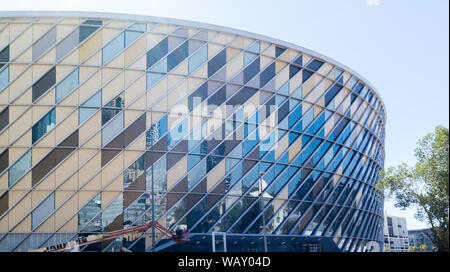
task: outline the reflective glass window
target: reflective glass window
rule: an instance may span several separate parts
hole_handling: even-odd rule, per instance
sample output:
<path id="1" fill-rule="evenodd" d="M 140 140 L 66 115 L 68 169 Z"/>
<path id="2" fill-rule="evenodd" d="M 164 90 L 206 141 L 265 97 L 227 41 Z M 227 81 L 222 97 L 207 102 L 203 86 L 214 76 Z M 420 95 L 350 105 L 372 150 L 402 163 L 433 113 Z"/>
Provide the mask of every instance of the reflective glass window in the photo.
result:
<path id="1" fill-rule="evenodd" d="M 11 186 L 15 184 L 18 180 L 20 178 L 31 168 L 31 150 L 28 150 L 26 153 L 15 162 L 13 164 L 10 168 L 9 171 L 9 186 Z"/>
<path id="2" fill-rule="evenodd" d="M 214 74 L 221 68 L 225 65 L 226 61 L 226 48 L 219 53 L 211 59 L 208 63 L 208 77 L 210 77 Z"/>
<path id="3" fill-rule="evenodd" d="M 32 58 L 33 62 L 37 60 L 40 56 L 52 46 L 53 46 L 56 41 L 56 27 L 53 27 L 53 28 L 42 36 L 32 47 Z"/>
<path id="4" fill-rule="evenodd" d="M 78 86 L 79 82 L 79 77 L 78 68 L 72 72 L 65 78 L 56 86 L 56 103 L 60 102 L 61 100 L 69 94 Z"/>
<path id="5" fill-rule="evenodd" d="M 148 89 L 154 86 L 160 79 L 164 77 L 164 74 L 148 72 L 147 74 L 146 81 L 146 88 Z"/>
<path id="6" fill-rule="evenodd" d="M 315 59 L 309 63 L 306 67 L 314 71 L 317 71 L 323 64 L 323 62 L 316 59 Z"/>
<path id="7" fill-rule="evenodd" d="M 36 123 L 32 128 L 32 145 L 48 132 L 55 127 L 56 121 L 56 112 L 54 108 L 49 112 Z"/>
<path id="8" fill-rule="evenodd" d="M 125 45 L 125 36 L 124 32 L 122 32 L 103 48 L 102 52 L 104 53 L 102 54 L 103 60 L 103 64 L 107 63 L 121 51 L 124 49 Z"/>
<path id="9" fill-rule="evenodd" d="M 96 217 L 96 216 L 101 210 L 101 197 L 100 193 L 95 196 L 83 207 L 79 210 L 78 215 L 78 232 L 101 232 L 101 217 Z M 89 223 L 88 229 L 85 227 Z M 92 221 L 91 221 L 95 216 L 96 218 Z"/>
<path id="10" fill-rule="evenodd" d="M 260 77 L 260 86 L 262 87 L 270 80 L 275 76 L 275 62 L 274 62 L 268 66 L 265 70 L 261 72 Z"/>
<path id="11" fill-rule="evenodd" d="M 48 216 L 54 212 L 55 204 L 55 202 L 54 193 L 52 193 L 32 211 L 32 230 L 35 230 L 40 224 L 44 222 L 44 221 Z"/>
<path id="12" fill-rule="evenodd" d="M 167 71 L 171 71 L 174 68 L 185 59 L 188 55 L 188 41 L 187 41 L 182 44 L 182 45 L 178 47 L 169 54 L 167 58 Z"/>
<path id="13" fill-rule="evenodd" d="M 0 73 L 0 92 L 9 82 L 9 66 L 7 66 L 1 70 Z"/>
<path id="14" fill-rule="evenodd" d="M 40 97 L 51 87 L 55 84 L 56 78 L 56 71 L 55 67 L 53 67 L 35 83 L 33 84 L 32 88 L 32 92 L 33 102 L 34 102 Z"/>
<path id="15" fill-rule="evenodd" d="M 147 53 L 147 68 L 148 68 L 152 66 L 157 62 L 165 55 L 168 53 L 168 40 L 169 39 L 165 38 L 154 47 L 150 50 Z"/>
<path id="16" fill-rule="evenodd" d="M 208 55 L 208 49 L 207 45 L 201 48 L 190 57 L 188 63 L 189 61 L 189 67 L 188 69 L 190 75 L 193 72 L 205 62 L 207 61 Z"/>

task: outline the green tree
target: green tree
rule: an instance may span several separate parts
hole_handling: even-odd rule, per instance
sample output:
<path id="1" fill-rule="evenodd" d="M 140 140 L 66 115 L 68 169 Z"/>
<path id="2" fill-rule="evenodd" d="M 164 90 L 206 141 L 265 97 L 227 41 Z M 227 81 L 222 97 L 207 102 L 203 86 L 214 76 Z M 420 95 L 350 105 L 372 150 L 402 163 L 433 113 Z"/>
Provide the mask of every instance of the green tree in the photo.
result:
<path id="1" fill-rule="evenodd" d="M 449 132 L 448 128 L 441 126 L 437 126 L 434 133 L 429 133 L 419 141 L 415 151 L 415 155 L 417 162 L 414 167 L 408 167 L 405 163 L 394 167 L 390 167 L 384 172 L 382 172 L 382 178 L 376 187 L 386 198 L 395 200 L 395 206 L 404 209 L 411 206 L 417 207 L 417 211 L 415 215 L 417 219 L 427 223 L 431 228 L 432 235 L 427 234 L 439 251 L 449 251 Z"/>
<path id="2" fill-rule="evenodd" d="M 417 252 L 418 250 L 419 249 L 415 246 L 411 246 L 408 248 L 408 252 Z"/>
<path id="3" fill-rule="evenodd" d="M 425 244 L 421 244 L 420 247 L 421 251 L 425 251 L 423 252 L 427 251 L 427 245 Z"/>

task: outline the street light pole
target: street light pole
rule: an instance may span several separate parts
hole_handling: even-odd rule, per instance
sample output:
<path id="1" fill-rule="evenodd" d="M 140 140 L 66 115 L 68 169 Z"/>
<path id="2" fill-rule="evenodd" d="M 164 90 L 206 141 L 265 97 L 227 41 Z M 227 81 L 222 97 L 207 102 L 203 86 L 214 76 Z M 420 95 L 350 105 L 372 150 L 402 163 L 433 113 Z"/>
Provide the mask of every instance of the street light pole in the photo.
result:
<path id="1" fill-rule="evenodd" d="M 260 173 L 259 181 L 259 185 L 260 201 L 260 206 L 261 208 L 263 225 L 262 226 L 263 230 L 264 244 L 264 248 L 265 252 L 268 252 L 267 248 L 267 244 L 266 227 L 265 219 L 264 208 L 262 191 L 262 183 L 263 179 L 262 178 L 265 173 L 263 172 Z"/>

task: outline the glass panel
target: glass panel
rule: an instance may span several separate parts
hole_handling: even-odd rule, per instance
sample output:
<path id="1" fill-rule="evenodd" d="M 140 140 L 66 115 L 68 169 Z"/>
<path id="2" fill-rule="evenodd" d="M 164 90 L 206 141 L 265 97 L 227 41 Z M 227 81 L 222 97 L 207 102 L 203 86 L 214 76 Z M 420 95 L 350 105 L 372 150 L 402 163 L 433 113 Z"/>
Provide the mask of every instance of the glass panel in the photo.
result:
<path id="1" fill-rule="evenodd" d="M 56 86 L 56 103 L 60 102 L 60 101 L 70 93 L 77 87 L 79 83 L 78 68 L 77 68 Z"/>
<path id="2" fill-rule="evenodd" d="M 123 213 L 123 193 L 120 193 L 119 196 L 110 203 L 107 208 L 104 209 L 101 214 L 102 226 L 102 230 L 104 229 L 113 222 L 116 217 Z"/>
<path id="3" fill-rule="evenodd" d="M 52 109 L 52 110 L 39 120 L 32 128 L 32 144 L 33 144 L 37 141 L 49 131 L 55 127 L 56 122 L 56 118 L 55 109 Z"/>
<path id="4" fill-rule="evenodd" d="M 137 39 L 138 39 L 138 37 L 142 35 L 142 32 L 130 31 L 125 31 L 125 47 L 127 47 L 133 42 Z"/>
<path id="5" fill-rule="evenodd" d="M 101 232 L 101 217 L 96 217 L 92 222 L 91 219 L 93 218 L 100 212 L 101 208 L 101 197 L 100 193 L 99 193 L 87 203 L 84 207 L 79 210 L 78 215 L 78 232 Z M 90 221 L 88 228 L 85 228 L 86 224 Z"/>
<path id="6" fill-rule="evenodd" d="M 225 65 L 226 61 L 226 48 L 225 48 L 208 62 L 208 77 L 210 77 L 218 71 L 221 67 Z"/>
<path id="7" fill-rule="evenodd" d="M 84 26 L 80 26 L 79 31 L 79 43 L 81 43 L 88 37 L 98 29 L 98 27 Z"/>
<path id="8" fill-rule="evenodd" d="M 323 64 L 323 62 L 316 59 L 314 59 L 314 60 L 310 62 L 307 66 L 307 68 L 311 69 L 312 70 L 317 71 Z"/>
<path id="9" fill-rule="evenodd" d="M 151 67 L 152 66 L 157 62 L 165 55 L 168 53 L 168 40 L 169 39 L 165 38 L 157 45 L 153 48 L 147 52 L 147 68 Z"/>
<path id="10" fill-rule="evenodd" d="M 56 42 L 56 27 L 54 27 L 49 31 L 40 39 L 32 46 L 32 58 L 33 62 L 35 61 L 48 49 Z"/>
<path id="11" fill-rule="evenodd" d="M 32 230 L 35 230 L 49 215 L 53 213 L 55 207 L 54 200 L 54 193 L 53 193 L 49 196 L 41 203 L 39 205 L 32 213 Z"/>
<path id="12" fill-rule="evenodd" d="M 12 165 L 9 170 L 9 186 L 11 186 L 15 184 L 18 180 L 20 178 L 31 168 L 31 150 L 28 150 L 25 154 Z"/>
<path id="13" fill-rule="evenodd" d="M 208 47 L 206 46 L 204 46 L 196 52 L 190 57 L 189 62 L 189 74 L 193 72 L 194 71 L 206 61 L 208 57 Z"/>
<path id="14" fill-rule="evenodd" d="M 115 137 L 123 128 L 124 123 L 123 122 L 123 112 L 120 112 L 115 118 L 102 129 L 102 142 L 103 146 L 105 145 Z"/>
<path id="15" fill-rule="evenodd" d="M 100 107 L 101 105 L 101 90 L 99 91 L 88 99 L 88 100 L 81 105 L 81 106 L 86 107 Z"/>
<path id="16" fill-rule="evenodd" d="M 57 44 L 56 49 L 56 60 L 59 61 L 74 48 L 79 44 L 79 32 L 80 31 L 76 30 L 71 33 L 62 41 Z"/>
<path id="17" fill-rule="evenodd" d="M 9 66 L 5 66 L 7 67 L 0 71 L 0 92 L 9 82 Z"/>
<path id="18" fill-rule="evenodd" d="M 79 125 L 81 124 L 95 113 L 98 109 L 92 108 L 79 108 Z"/>
<path id="19" fill-rule="evenodd" d="M 149 72 L 147 73 L 146 88 L 148 89 L 152 87 L 163 77 L 164 77 L 164 74 L 162 74 Z"/>
<path id="20" fill-rule="evenodd" d="M 167 60 L 167 71 L 170 71 L 185 59 L 188 55 L 188 43 L 187 41 L 177 48 L 172 52 L 168 55 Z"/>
<path id="21" fill-rule="evenodd" d="M 139 178 L 145 171 L 145 154 L 140 157 L 125 170 L 124 175 L 124 189 L 128 187 L 128 186 Z"/>
<path id="22" fill-rule="evenodd" d="M 9 52 L 9 45 L 8 45 L 1 51 L 0 52 L 0 68 L 1 68 L 2 63 L 5 63 L 9 62 L 9 57 L 10 59 Z"/>
<path id="23" fill-rule="evenodd" d="M 53 67 L 35 83 L 33 84 L 32 88 L 32 92 L 33 102 L 34 102 L 51 87 L 55 84 L 56 78 L 56 71 L 55 67 Z"/>
<path id="24" fill-rule="evenodd" d="M 121 51 L 124 49 L 125 41 L 125 37 L 124 32 L 122 32 L 108 44 L 103 48 L 103 64 L 105 64 L 108 62 Z"/>

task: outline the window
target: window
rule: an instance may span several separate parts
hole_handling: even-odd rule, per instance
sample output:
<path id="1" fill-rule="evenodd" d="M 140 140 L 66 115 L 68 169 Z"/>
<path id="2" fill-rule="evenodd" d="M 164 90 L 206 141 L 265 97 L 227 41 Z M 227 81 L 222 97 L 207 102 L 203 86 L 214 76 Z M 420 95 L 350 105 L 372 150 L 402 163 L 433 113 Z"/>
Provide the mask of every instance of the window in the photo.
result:
<path id="1" fill-rule="evenodd" d="M 1 51 L 0 52 L 0 69 L 4 64 L 5 63 L 9 62 L 9 57 L 10 59 L 9 52 L 9 45 L 7 46 Z"/>
<path id="2" fill-rule="evenodd" d="M 53 213 L 55 206 L 55 202 L 54 193 L 52 193 L 32 211 L 32 230 L 34 230 L 42 223 L 43 223 L 48 216 Z"/>
<path id="3" fill-rule="evenodd" d="M 104 146 L 110 142 L 119 132 L 123 130 L 124 127 L 123 112 L 121 112 L 115 116 L 102 130 L 102 142 L 103 146 Z"/>
<path id="4" fill-rule="evenodd" d="M 160 42 L 153 48 L 147 52 L 147 68 L 151 67 L 152 66 L 157 62 L 165 55 L 168 53 L 168 39 L 166 38 Z"/>
<path id="5" fill-rule="evenodd" d="M 204 46 L 196 52 L 190 57 L 188 61 L 189 63 L 189 67 L 188 69 L 190 75 L 193 72 L 205 62 L 207 62 L 206 61 L 208 57 L 208 47 L 206 46 Z"/>
<path id="6" fill-rule="evenodd" d="M 93 220 L 92 220 L 101 210 L 101 196 L 102 195 L 98 194 L 92 198 L 86 205 L 79 210 L 78 215 L 78 231 L 83 232 L 94 232 L 101 231 L 101 217 L 97 217 Z M 90 224 L 87 226 L 88 222 Z"/>
<path id="7" fill-rule="evenodd" d="M 188 55 L 188 43 L 187 41 L 170 53 L 167 58 L 167 71 L 170 71 L 185 59 Z"/>
<path id="8" fill-rule="evenodd" d="M 11 186 L 15 184 L 31 167 L 31 150 L 29 150 L 11 166 L 9 170 L 9 186 Z"/>
<path id="9" fill-rule="evenodd" d="M 69 94 L 78 86 L 79 82 L 79 77 L 78 68 L 77 68 L 72 72 L 56 86 L 56 103 L 58 103 Z"/>
<path id="10" fill-rule="evenodd" d="M 323 62 L 316 59 L 314 59 L 314 60 L 310 62 L 307 66 L 307 68 L 311 69 L 312 70 L 317 71 L 323 64 Z"/>
<path id="11" fill-rule="evenodd" d="M 275 56 L 278 57 L 286 50 L 286 48 L 282 48 L 277 46 L 274 48 L 276 49 L 275 52 Z"/>
<path id="12" fill-rule="evenodd" d="M 96 112 L 101 106 L 101 90 L 100 90 L 80 106 L 79 111 L 79 124 L 81 124 Z"/>
<path id="13" fill-rule="evenodd" d="M 103 64 L 107 63 L 115 56 L 121 51 L 124 49 L 125 40 L 125 36 L 124 32 L 122 32 L 115 38 L 103 48 Z"/>
<path id="14" fill-rule="evenodd" d="M 274 77 L 275 73 L 275 62 L 274 62 L 268 66 L 265 70 L 261 72 L 260 77 L 260 86 L 262 87 L 270 80 Z"/>
<path id="15" fill-rule="evenodd" d="M 164 77 L 164 74 L 149 72 L 148 71 L 146 78 L 146 88 L 148 89 L 154 86 L 160 79 Z"/>
<path id="16" fill-rule="evenodd" d="M 145 154 L 140 157 L 125 170 L 124 175 L 124 189 L 126 188 L 140 177 L 145 171 Z"/>
<path id="17" fill-rule="evenodd" d="M 53 109 L 38 121 L 32 128 L 32 144 L 34 144 L 48 132 L 55 127 L 56 119 L 55 112 L 55 108 L 53 108 Z"/>
<path id="18" fill-rule="evenodd" d="M 210 77 L 218 71 L 221 67 L 225 65 L 226 61 L 226 48 L 225 48 L 208 62 L 208 77 Z"/>
<path id="19" fill-rule="evenodd" d="M 81 25 L 79 29 L 79 43 L 81 43 L 93 33 L 100 27 L 90 26 Z M 86 24 L 85 22 L 84 24 Z"/>
<path id="20" fill-rule="evenodd" d="M 32 59 L 34 63 L 45 51 L 47 51 L 56 41 L 56 27 L 53 27 L 52 29 L 45 34 L 32 46 Z"/>
<path id="21" fill-rule="evenodd" d="M 5 68 L 0 71 L 0 92 L 9 82 L 9 66 L 6 66 Z"/>
<path id="22" fill-rule="evenodd" d="M 103 107 L 102 112 L 102 126 L 105 124 L 120 112 L 121 112 L 124 106 L 124 92 L 122 92 Z"/>
<path id="23" fill-rule="evenodd" d="M 40 97 L 51 87 L 55 84 L 56 78 L 56 71 L 55 67 L 53 67 L 35 83 L 34 83 L 32 87 L 32 91 L 33 103 Z"/>
<path id="24" fill-rule="evenodd" d="M 254 43 L 249 46 L 246 50 L 254 53 L 259 54 L 260 52 L 260 43 L 259 41 L 255 41 Z"/>
<path id="25" fill-rule="evenodd" d="M 300 68 L 294 65 L 290 65 L 289 68 L 289 77 L 290 79 L 297 74 L 300 70 Z"/>
<path id="26" fill-rule="evenodd" d="M 258 55 L 253 53 L 248 52 L 244 52 L 244 66 L 245 66 L 254 60 Z"/>
<path id="27" fill-rule="evenodd" d="M 74 48 L 79 44 L 79 30 L 75 30 L 66 37 L 60 42 L 56 45 L 56 60 L 59 61 L 64 57 Z"/>
<path id="28" fill-rule="evenodd" d="M 0 131 L 9 124 L 9 107 L 7 107 L 2 111 L 0 113 Z"/>
<path id="29" fill-rule="evenodd" d="M 258 57 L 249 65 L 244 69 L 244 84 L 246 83 L 257 74 L 260 70 L 260 58 Z"/>

